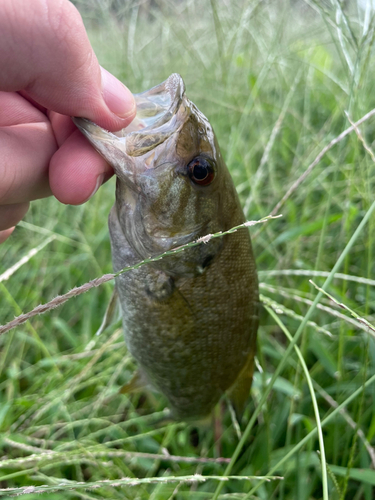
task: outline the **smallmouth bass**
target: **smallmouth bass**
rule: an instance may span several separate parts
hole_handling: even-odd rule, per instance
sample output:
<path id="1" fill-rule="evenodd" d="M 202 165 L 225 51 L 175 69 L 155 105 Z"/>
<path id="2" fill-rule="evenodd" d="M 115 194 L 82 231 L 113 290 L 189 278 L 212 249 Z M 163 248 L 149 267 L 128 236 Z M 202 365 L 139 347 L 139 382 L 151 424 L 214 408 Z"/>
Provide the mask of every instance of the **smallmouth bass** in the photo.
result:
<path id="1" fill-rule="evenodd" d="M 233 234 L 214 239 L 116 277 L 116 286 L 121 305 L 126 345 L 140 366 L 139 374 L 130 385 L 149 384 L 167 397 L 175 419 L 196 420 L 206 418 L 226 390 L 237 411 L 241 412 L 251 388 L 258 321 L 258 286 L 256 268 L 248 229 L 244 228 Z M 115 272 L 151 256 L 155 256 L 205 235 L 227 230 L 246 221 L 232 180 L 221 155 L 217 141 L 209 121 L 186 96 L 184 83 L 180 75 L 174 74 L 161 84 L 136 96 L 137 116 L 129 126 L 119 132 L 111 133 L 83 118 L 74 118 L 75 123 L 95 148 L 114 169 L 117 177 L 116 200 L 109 217 L 109 225 L 113 264 Z"/>

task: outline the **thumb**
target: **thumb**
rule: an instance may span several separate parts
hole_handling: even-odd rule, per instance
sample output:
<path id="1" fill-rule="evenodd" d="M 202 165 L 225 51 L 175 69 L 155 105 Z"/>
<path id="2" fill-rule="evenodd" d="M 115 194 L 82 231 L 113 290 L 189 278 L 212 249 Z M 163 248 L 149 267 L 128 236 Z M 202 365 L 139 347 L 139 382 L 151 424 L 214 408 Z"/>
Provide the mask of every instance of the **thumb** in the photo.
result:
<path id="1" fill-rule="evenodd" d="M 76 8 L 67 0 L 2 0 L 1 4 L 0 29 L 2 41 L 0 45 L 0 90 L 9 91 L 22 91 L 43 107 L 65 115 L 86 117 L 109 130 L 117 130 L 125 127 L 135 116 L 135 103 L 131 92 L 118 80 L 100 66 L 91 46 L 80 15 Z"/>

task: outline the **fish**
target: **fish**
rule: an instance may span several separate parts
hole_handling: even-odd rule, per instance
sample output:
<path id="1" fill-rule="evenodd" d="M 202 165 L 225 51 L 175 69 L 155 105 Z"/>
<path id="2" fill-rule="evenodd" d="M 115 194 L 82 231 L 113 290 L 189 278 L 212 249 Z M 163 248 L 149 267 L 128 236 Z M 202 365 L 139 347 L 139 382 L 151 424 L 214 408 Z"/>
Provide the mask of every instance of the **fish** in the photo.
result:
<path id="1" fill-rule="evenodd" d="M 213 239 L 205 238 L 201 244 L 119 275 L 115 281 L 121 308 L 126 346 L 139 365 L 139 370 L 124 391 L 148 385 L 165 396 L 175 420 L 198 421 L 207 419 L 222 396 L 227 394 L 236 411 L 241 414 L 249 396 L 253 375 L 259 312 L 259 296 L 256 266 L 248 228 L 241 228 L 237 232 Z M 134 95 L 137 107 L 136 117 L 128 127 L 115 133 L 108 132 L 85 118 L 74 118 L 74 122 L 94 147 L 113 168 L 117 177 L 115 202 L 109 216 L 109 228 L 114 272 L 208 235 L 226 231 L 246 221 L 232 178 L 221 154 L 211 123 L 186 96 L 184 82 L 180 75 L 172 74 L 167 80 L 147 91 Z"/>

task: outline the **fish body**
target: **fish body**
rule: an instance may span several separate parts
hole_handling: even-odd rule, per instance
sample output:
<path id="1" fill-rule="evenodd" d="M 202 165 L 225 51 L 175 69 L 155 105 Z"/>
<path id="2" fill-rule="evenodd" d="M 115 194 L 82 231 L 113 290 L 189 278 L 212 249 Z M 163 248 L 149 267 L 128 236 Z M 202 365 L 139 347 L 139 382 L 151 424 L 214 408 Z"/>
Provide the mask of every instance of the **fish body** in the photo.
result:
<path id="1" fill-rule="evenodd" d="M 238 410 L 246 401 L 251 385 L 258 319 L 258 286 L 255 262 L 248 230 L 244 228 L 232 234 L 217 238 L 118 276 L 115 282 L 121 305 L 126 345 L 140 366 L 140 377 L 166 396 L 176 419 L 197 420 L 207 417 L 223 393 L 228 392 Z M 109 217 L 113 265 L 115 271 L 207 235 L 227 230 L 244 222 L 244 216 L 234 185 L 224 161 L 209 121 L 186 96 L 182 78 L 175 74 L 157 87 L 136 96 L 137 117 L 128 128 L 113 135 L 85 119 L 76 118 L 75 122 L 94 146 L 113 167 L 117 175 L 116 200 Z"/>

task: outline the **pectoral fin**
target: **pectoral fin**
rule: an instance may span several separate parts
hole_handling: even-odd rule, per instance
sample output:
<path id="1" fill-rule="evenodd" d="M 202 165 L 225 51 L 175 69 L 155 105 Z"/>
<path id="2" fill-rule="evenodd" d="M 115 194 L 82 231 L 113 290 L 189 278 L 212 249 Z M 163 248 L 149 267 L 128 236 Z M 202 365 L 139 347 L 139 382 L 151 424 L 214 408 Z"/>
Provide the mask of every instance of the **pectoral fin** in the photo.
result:
<path id="1" fill-rule="evenodd" d="M 254 348 L 249 354 L 245 365 L 235 382 L 232 386 L 228 391 L 228 396 L 230 401 L 233 406 L 238 420 L 240 421 L 248 399 L 252 383 L 254 368 Z"/>
<path id="2" fill-rule="evenodd" d="M 148 384 L 147 380 L 145 378 L 140 370 L 137 370 L 134 374 L 132 378 L 129 383 L 128 383 L 123 386 L 122 387 L 119 392 L 123 394 L 127 394 L 136 392 L 141 390 L 145 388 Z"/>

